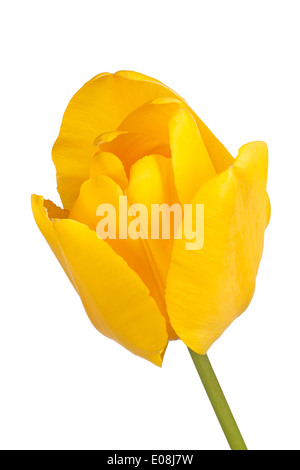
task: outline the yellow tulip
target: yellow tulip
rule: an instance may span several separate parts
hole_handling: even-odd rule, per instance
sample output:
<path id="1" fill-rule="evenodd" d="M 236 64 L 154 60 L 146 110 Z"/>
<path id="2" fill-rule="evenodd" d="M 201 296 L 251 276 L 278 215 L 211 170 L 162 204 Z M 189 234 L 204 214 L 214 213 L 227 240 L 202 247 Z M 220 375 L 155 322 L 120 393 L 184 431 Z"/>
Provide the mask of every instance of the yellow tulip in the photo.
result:
<path id="1" fill-rule="evenodd" d="M 53 147 L 53 159 L 56 166 L 58 189 L 64 209 L 60 209 L 40 196 L 32 196 L 33 213 L 37 224 L 79 295 L 91 321 L 101 333 L 113 339 L 132 352 L 160 366 L 169 340 L 180 339 L 196 353 L 204 355 L 212 344 L 247 307 L 254 293 L 255 282 L 263 249 L 264 233 L 270 217 L 270 205 L 266 190 L 268 152 L 265 143 L 255 142 L 243 145 L 235 160 L 181 97 L 160 82 L 135 72 L 122 72 L 114 74 L 105 73 L 97 76 L 84 85 L 71 100 L 65 112 L 58 138 Z M 148 207 L 152 204 L 203 204 L 205 213 L 204 222 L 204 247 L 198 250 L 186 250 L 186 238 L 178 239 L 173 236 L 169 239 L 100 239 L 96 232 L 98 220 L 97 207 L 102 203 L 110 203 L 116 207 L 120 196 L 126 195 L 132 203 L 140 203 Z"/>

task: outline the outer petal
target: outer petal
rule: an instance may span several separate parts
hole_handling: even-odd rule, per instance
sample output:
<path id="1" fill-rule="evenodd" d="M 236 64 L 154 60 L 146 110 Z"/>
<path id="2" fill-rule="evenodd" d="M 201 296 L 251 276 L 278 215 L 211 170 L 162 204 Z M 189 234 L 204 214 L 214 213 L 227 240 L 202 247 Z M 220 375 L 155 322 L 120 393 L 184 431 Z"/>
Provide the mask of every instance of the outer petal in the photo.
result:
<path id="1" fill-rule="evenodd" d="M 115 340 L 132 352 L 160 366 L 167 344 L 167 334 L 165 321 L 150 293 L 139 277 L 127 264 L 105 241 L 99 239 L 94 231 L 90 230 L 87 226 L 69 219 L 58 219 L 50 220 L 43 205 L 43 198 L 39 196 L 33 196 L 32 201 L 33 212 L 38 225 L 53 251 L 69 275 L 80 296 L 89 317 L 96 328 L 104 335 Z"/>
<path id="2" fill-rule="evenodd" d="M 204 204 L 205 216 L 204 236 L 205 240 L 203 250 L 195 251 L 186 251 L 185 246 L 186 240 L 175 240 L 172 260 L 168 277 L 166 293 L 168 314 L 172 325 L 179 337 L 192 349 L 198 353 L 205 354 L 208 349 L 230 324 L 237 317 L 246 309 L 254 293 L 256 277 L 263 249 L 264 233 L 269 215 L 266 189 L 267 169 L 267 146 L 261 142 L 255 142 L 241 147 L 234 165 L 224 172 L 218 175 L 203 185 L 193 200 L 193 204 Z"/>

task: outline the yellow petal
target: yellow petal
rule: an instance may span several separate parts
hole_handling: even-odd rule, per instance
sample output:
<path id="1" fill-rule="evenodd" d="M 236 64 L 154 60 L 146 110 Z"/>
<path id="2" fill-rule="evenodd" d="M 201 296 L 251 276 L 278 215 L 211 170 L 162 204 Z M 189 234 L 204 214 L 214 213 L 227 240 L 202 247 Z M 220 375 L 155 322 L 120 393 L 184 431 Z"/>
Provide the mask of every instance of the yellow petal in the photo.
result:
<path id="1" fill-rule="evenodd" d="M 162 239 L 160 230 L 159 239 L 153 239 L 151 233 L 152 228 L 151 213 L 154 204 L 159 205 L 166 203 L 169 207 L 178 202 L 175 186 L 171 160 L 159 155 L 151 155 L 138 160 L 131 168 L 129 184 L 127 195 L 130 204 L 142 204 L 148 209 L 148 238 L 140 241 L 147 258 L 148 263 L 143 262 L 136 266 L 137 271 L 145 282 L 149 282 L 149 274 L 144 272 L 146 267 L 149 271 L 149 264 L 152 274 L 149 287 L 165 315 L 170 339 L 174 339 L 176 336 L 169 322 L 166 311 L 165 302 L 165 293 L 166 279 L 170 263 L 173 244 L 174 235 L 171 222 L 170 239 Z M 137 259 L 141 260 L 141 256 Z"/>
<path id="2" fill-rule="evenodd" d="M 84 225 L 70 219 L 49 219 L 46 210 L 43 205 L 43 197 L 33 196 L 32 203 L 35 218 L 38 225 L 53 251 L 68 274 L 80 296 L 89 317 L 96 328 L 104 335 L 113 339 L 135 354 L 161 366 L 167 343 L 167 334 L 165 321 L 149 292 L 139 277 L 127 264 L 106 242 L 98 238 L 95 232 Z"/>
<path id="3" fill-rule="evenodd" d="M 224 146 L 215 136 L 211 131 L 195 113 L 191 109 L 191 114 L 192 114 L 198 126 L 202 138 L 211 160 L 217 173 L 221 172 L 225 170 L 234 163 L 234 159 L 228 151 Z"/>
<path id="4" fill-rule="evenodd" d="M 88 178 L 90 162 L 94 153 L 94 140 L 100 134 L 116 129 L 123 119 L 136 108 L 149 101 L 166 94 L 172 96 L 172 92 L 158 83 L 145 80 L 138 81 L 125 78 L 119 75 L 101 74 L 88 82 L 74 95 L 65 111 L 59 135 L 53 147 L 53 158 L 57 171 L 58 189 L 65 208 L 70 209 L 79 192 L 80 185 Z"/>
<path id="5" fill-rule="evenodd" d="M 174 203 L 178 202 L 178 198 L 175 186 L 171 159 L 165 157 L 161 155 L 150 155 L 144 157 L 136 162 L 131 168 L 130 173 L 130 177 L 128 191 L 128 197 L 135 202 L 144 203 L 150 212 L 151 209 L 151 204 L 159 204 L 166 203 L 170 205 Z"/>
<path id="6" fill-rule="evenodd" d="M 171 264 L 167 282 L 166 296 L 168 313 L 172 326 L 180 338 L 192 349 L 198 353 L 205 354 L 208 349 L 230 324 L 237 317 L 246 309 L 254 293 L 255 281 L 263 249 L 264 234 L 268 215 L 266 210 L 267 198 L 266 188 L 267 170 L 267 146 L 261 142 L 253 142 L 242 147 L 233 166 L 213 178 L 203 185 L 193 200 L 193 204 L 204 204 L 205 217 L 204 232 L 204 247 L 197 251 L 186 251 L 185 246 L 186 240 L 175 240 Z"/>
<path id="7" fill-rule="evenodd" d="M 196 123 L 191 114 L 186 109 L 179 109 L 174 114 L 171 119 L 169 127 L 170 129 L 170 142 L 175 181 L 179 199 L 182 204 L 190 202 L 204 182 L 213 177 L 216 173 Z"/>

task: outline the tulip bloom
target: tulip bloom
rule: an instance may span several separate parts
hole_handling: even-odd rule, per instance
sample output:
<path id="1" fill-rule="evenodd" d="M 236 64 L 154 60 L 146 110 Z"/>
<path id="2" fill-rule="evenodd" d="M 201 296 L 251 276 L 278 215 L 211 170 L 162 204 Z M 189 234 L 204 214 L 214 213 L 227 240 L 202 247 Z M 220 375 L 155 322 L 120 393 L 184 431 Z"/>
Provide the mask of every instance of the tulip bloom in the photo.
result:
<path id="1" fill-rule="evenodd" d="M 138 73 L 125 71 L 114 74 L 100 74 L 84 85 L 71 100 L 65 112 L 58 138 L 53 146 L 53 158 L 57 171 L 58 190 L 65 208 L 60 208 L 38 196 L 32 196 L 32 207 L 36 222 L 80 297 L 91 321 L 101 333 L 113 339 L 132 352 L 160 366 L 169 340 L 180 339 L 196 353 L 203 354 L 224 331 L 247 307 L 253 295 L 256 277 L 263 249 L 264 232 L 270 218 L 270 205 L 266 191 L 267 169 L 267 146 L 260 141 L 244 145 L 235 160 L 181 97 L 158 81 Z M 204 205 L 204 246 L 198 250 L 186 250 L 186 236 L 178 240 L 173 232 L 169 239 L 141 239 L 134 240 L 119 236 L 114 239 L 101 239 L 95 232 L 100 219 L 96 212 L 99 204 L 113 204 L 119 216 L 119 198 L 125 195 L 131 203 L 140 203 L 149 208 L 151 204 L 179 204 Z"/>
<path id="2" fill-rule="evenodd" d="M 63 210 L 41 196 L 32 196 L 33 213 L 37 224 L 80 297 L 91 321 L 101 333 L 115 340 L 133 353 L 161 366 L 168 342 L 179 338 L 187 345 L 229 443 L 232 449 L 246 449 L 245 445 L 206 355 L 207 350 L 224 331 L 248 306 L 254 292 L 256 278 L 263 249 L 264 233 L 270 218 L 270 205 L 266 189 L 268 158 L 267 146 L 262 142 L 253 142 L 242 146 L 235 160 L 181 97 L 157 80 L 134 72 L 101 73 L 84 85 L 72 98 L 65 112 L 58 138 L 53 146 L 53 158 L 57 171 L 58 190 L 63 204 Z M 162 228 L 155 226 L 152 209 L 162 220 Z M 166 214 L 174 219 L 174 225 L 166 223 Z M 199 231 L 199 213 L 203 224 L 203 233 Z M 115 224 L 108 229 L 112 219 Z"/>

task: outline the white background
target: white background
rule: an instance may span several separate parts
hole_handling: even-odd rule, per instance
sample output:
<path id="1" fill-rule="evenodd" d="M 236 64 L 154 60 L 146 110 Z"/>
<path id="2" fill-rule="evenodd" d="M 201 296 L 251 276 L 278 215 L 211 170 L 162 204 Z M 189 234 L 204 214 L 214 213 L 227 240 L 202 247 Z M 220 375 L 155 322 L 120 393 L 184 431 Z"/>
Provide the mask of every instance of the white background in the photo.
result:
<path id="1" fill-rule="evenodd" d="M 208 354 L 250 449 L 300 449 L 299 412 L 300 375 L 299 367 L 300 353 L 299 199 L 300 151 L 299 0 L 201 1 L 151 0 L 17 1 L 1 2 L 0 20 L 1 60 L 1 221 L 0 413 L 0 447 L 6 449 L 228 449 L 227 444 L 184 345 L 178 341 L 169 345 L 162 370 L 135 356 L 103 336 L 92 327 L 75 292 L 34 223 L 30 206 L 30 193 L 41 194 L 59 203 L 56 192 L 55 169 L 51 159 L 51 147 L 57 136 L 63 112 L 70 98 L 86 81 L 100 72 L 132 69 L 159 79 L 181 94 L 235 156 L 241 144 L 254 140 L 265 140 L 269 145 L 270 165 L 268 188 L 272 204 L 272 220 L 266 234 L 265 250 L 258 278 L 255 297 L 247 312 L 231 326 Z"/>

